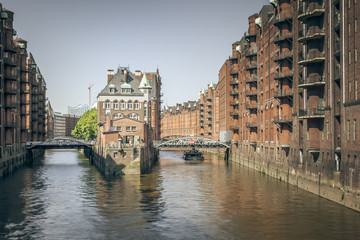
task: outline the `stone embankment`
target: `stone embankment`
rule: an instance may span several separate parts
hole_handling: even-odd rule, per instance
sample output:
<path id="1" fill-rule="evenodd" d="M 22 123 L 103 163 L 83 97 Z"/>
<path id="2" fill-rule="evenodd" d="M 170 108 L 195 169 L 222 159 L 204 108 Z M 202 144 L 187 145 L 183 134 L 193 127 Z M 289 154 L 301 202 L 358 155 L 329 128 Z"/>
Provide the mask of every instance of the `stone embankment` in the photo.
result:
<path id="1" fill-rule="evenodd" d="M 17 169 L 22 167 L 27 164 L 31 164 L 35 159 L 41 158 L 44 154 L 45 150 L 35 150 L 27 151 L 25 146 L 19 145 L 13 145 L 15 146 L 7 147 L 4 151 L 0 153 L 1 154 L 0 159 L 0 177 L 6 176 L 7 175 L 13 172 Z"/>
<path id="2" fill-rule="evenodd" d="M 235 146 L 232 146 L 231 157 L 232 161 L 240 164 L 290 184 L 337 203 L 357 211 L 360 211 L 360 193 L 351 189 L 344 187 L 339 179 L 339 172 L 331 176 L 326 176 L 319 172 L 318 174 L 307 171 L 303 164 L 299 165 L 284 162 L 280 159 L 276 159 L 273 157 L 255 152 L 250 153 Z"/>
<path id="3" fill-rule="evenodd" d="M 155 147 L 151 146 L 143 146 L 123 148 L 114 148 L 100 149 L 96 146 L 92 149 L 85 149 L 84 152 L 85 154 L 90 160 L 103 174 L 107 175 L 140 174 L 145 174 L 150 172 L 153 166 L 157 163 L 158 157 L 158 151 Z"/>

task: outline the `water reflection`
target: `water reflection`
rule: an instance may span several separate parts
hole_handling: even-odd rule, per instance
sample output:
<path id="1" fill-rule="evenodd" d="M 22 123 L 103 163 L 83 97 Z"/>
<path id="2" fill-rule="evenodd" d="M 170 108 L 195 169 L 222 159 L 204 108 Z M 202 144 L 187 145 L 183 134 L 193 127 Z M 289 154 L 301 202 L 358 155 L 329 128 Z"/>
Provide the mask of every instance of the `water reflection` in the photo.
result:
<path id="1" fill-rule="evenodd" d="M 159 166 L 150 174 L 139 176 L 104 177 L 95 167 L 89 165 L 88 160 L 77 151 L 49 151 L 41 161 L 34 163 L 32 167 L 23 168 L 12 175 L 0 180 L 0 239 L 169 239 L 355 239 L 360 233 L 360 222 L 358 213 L 274 179 L 236 164 L 228 164 L 212 155 L 205 155 L 205 161 L 197 164 L 189 164 L 181 158 L 182 152 L 162 152 Z"/>

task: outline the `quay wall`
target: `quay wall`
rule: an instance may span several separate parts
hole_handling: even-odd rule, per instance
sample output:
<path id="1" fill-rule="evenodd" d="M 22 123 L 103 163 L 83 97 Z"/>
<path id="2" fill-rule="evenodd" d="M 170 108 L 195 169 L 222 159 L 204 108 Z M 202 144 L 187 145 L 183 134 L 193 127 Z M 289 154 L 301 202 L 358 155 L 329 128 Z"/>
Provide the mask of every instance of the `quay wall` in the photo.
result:
<path id="1" fill-rule="evenodd" d="M 305 159 L 301 164 L 295 156 L 282 157 L 278 158 L 275 154 L 266 154 L 250 150 L 253 148 L 240 147 L 236 145 L 232 145 L 230 156 L 231 161 L 235 162 L 285 182 L 342 205 L 357 211 L 360 211 L 360 193 L 356 189 L 352 189 L 346 186 L 341 180 L 341 172 L 337 172 L 329 174 L 321 164 L 322 163 L 313 164 Z M 318 168 L 315 171 L 315 166 Z"/>
<path id="2" fill-rule="evenodd" d="M 26 164 L 30 164 L 35 160 L 40 158 L 44 156 L 45 150 L 38 149 L 36 150 L 27 151 L 25 146 L 17 145 L 13 145 L 15 146 L 9 147 L 3 152 L 2 152 L 0 160 L 0 177 L 3 177 L 12 173 L 17 169 L 18 169 L 26 165 Z"/>
<path id="3" fill-rule="evenodd" d="M 145 174 L 151 172 L 152 167 L 157 163 L 158 157 L 158 151 L 155 147 L 151 146 L 145 146 L 122 148 L 112 148 L 100 149 L 102 148 L 94 145 L 93 149 L 85 149 L 84 151 L 85 155 L 89 158 L 90 162 L 96 166 L 103 174 L 108 175 L 114 175 Z"/>

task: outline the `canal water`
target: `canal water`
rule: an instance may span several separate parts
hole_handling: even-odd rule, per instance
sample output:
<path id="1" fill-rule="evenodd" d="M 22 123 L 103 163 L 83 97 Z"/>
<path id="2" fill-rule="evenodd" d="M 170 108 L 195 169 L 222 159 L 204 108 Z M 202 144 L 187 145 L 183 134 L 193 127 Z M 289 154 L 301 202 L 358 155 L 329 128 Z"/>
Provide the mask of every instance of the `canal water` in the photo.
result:
<path id="1" fill-rule="evenodd" d="M 360 213 L 351 210 L 297 188 L 234 163 L 227 164 L 213 155 L 206 155 L 206 161 L 199 163 L 188 163 L 181 159 L 181 152 L 162 151 L 158 165 L 151 174 L 140 176 L 105 177 L 80 153 L 76 151 L 47 151 L 43 159 L 35 163 L 30 167 L 25 167 L 0 180 L 0 239 L 278 239 L 360 239 Z"/>

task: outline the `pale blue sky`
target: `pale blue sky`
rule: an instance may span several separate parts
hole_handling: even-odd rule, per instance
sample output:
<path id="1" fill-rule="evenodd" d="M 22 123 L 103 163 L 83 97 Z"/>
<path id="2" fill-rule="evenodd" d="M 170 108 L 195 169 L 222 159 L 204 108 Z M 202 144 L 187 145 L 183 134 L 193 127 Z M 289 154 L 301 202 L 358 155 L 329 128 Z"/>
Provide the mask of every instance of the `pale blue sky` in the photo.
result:
<path id="1" fill-rule="evenodd" d="M 267 0 L 255 0 L 251 1 L 229 0 L 216 1 L 212 0 L 108 0 L 97 1 L 92 0 L 0 0 L 4 7 L 15 13 L 14 25 L 19 37 L 28 41 L 28 50 L 32 52 L 47 83 L 47 95 L 55 111 L 67 113 L 67 107 L 88 103 L 88 85 L 93 82 L 92 95 L 92 103 L 107 81 L 107 69 L 115 69 L 119 66 L 129 66 L 130 70 L 155 71 L 158 66 L 163 83 L 163 105 L 171 105 L 190 100 L 197 100 L 199 92 L 211 82 L 217 83 L 219 69 L 231 53 L 231 44 L 240 39 L 248 27 L 248 17 L 259 11 L 264 4 L 268 4 Z"/>

